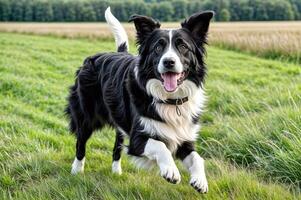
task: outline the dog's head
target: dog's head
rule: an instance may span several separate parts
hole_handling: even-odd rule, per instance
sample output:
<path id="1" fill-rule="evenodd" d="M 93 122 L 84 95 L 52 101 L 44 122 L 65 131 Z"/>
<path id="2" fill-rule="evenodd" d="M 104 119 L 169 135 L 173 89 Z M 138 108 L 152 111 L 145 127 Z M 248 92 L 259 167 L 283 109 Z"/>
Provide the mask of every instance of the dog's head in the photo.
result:
<path id="1" fill-rule="evenodd" d="M 194 83 L 196 87 L 200 87 L 203 81 L 205 74 L 205 68 L 203 59 L 205 52 L 204 46 L 206 43 L 206 39 L 210 21 L 214 14 L 212 11 L 207 11 L 194 14 L 181 23 L 181 28 L 177 29 L 160 29 L 160 22 L 149 17 L 138 15 L 133 15 L 129 21 L 133 21 L 135 25 L 137 33 L 137 43 L 139 47 L 139 54 L 140 58 L 139 65 L 135 68 L 136 77 L 142 85 L 146 88 L 147 92 L 158 98 L 166 98 L 172 96 L 177 97 L 176 93 L 179 93 L 182 88 L 183 91 L 186 83 Z M 155 89 L 158 94 L 153 94 L 154 92 Z M 157 92 L 161 90 L 159 95 Z"/>

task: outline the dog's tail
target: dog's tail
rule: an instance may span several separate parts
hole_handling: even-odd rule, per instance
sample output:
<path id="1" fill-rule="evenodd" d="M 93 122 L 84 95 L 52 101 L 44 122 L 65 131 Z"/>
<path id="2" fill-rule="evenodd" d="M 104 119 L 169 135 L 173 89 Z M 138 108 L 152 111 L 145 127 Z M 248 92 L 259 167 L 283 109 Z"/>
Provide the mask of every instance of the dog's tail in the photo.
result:
<path id="1" fill-rule="evenodd" d="M 105 12 L 105 17 L 106 21 L 109 25 L 114 35 L 115 40 L 118 52 L 128 52 L 129 48 L 128 37 L 125 30 L 122 26 L 120 22 L 115 18 L 111 12 L 110 7 L 108 7 Z"/>

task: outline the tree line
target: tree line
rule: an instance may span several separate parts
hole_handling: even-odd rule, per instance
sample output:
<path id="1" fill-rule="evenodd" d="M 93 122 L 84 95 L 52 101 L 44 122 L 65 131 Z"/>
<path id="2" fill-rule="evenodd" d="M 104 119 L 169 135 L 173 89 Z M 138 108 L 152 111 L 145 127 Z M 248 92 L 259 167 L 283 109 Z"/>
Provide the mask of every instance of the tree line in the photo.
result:
<path id="1" fill-rule="evenodd" d="M 40 22 L 68 22 L 105 21 L 104 16 L 104 12 L 107 7 L 111 6 L 112 11 L 117 18 L 122 21 L 127 21 L 133 13 L 151 16 L 162 21 L 179 21 L 191 14 L 203 10 L 213 10 L 216 12 L 215 21 L 244 21 L 289 20 L 301 20 L 301 0 L 191 0 L 173 0 L 169 1 L 163 0 L 129 0 L 125 1 L 115 0 L 106 1 L 102 0 L 54 0 L 50 1 L 46 0 L 0 0 L 0 21 L 17 21 Z"/>

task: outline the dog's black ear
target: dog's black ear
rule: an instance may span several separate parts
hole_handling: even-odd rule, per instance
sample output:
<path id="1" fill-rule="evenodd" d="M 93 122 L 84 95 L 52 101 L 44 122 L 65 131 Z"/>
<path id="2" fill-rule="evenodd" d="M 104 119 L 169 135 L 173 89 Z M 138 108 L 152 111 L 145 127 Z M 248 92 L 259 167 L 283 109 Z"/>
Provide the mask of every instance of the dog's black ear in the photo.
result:
<path id="1" fill-rule="evenodd" d="M 206 38 L 209 26 L 210 21 L 214 15 L 214 12 L 212 11 L 205 11 L 203 12 L 195 13 L 183 22 L 181 24 L 182 28 L 188 29 L 192 34 L 192 35 L 199 45 L 202 42 L 206 41 Z"/>
<path id="2" fill-rule="evenodd" d="M 139 15 L 132 15 L 129 20 L 129 22 L 134 22 L 136 28 L 137 34 L 137 42 L 140 44 L 142 44 L 146 37 L 148 37 L 155 29 L 160 28 L 161 25 L 160 22 L 150 17 Z"/>

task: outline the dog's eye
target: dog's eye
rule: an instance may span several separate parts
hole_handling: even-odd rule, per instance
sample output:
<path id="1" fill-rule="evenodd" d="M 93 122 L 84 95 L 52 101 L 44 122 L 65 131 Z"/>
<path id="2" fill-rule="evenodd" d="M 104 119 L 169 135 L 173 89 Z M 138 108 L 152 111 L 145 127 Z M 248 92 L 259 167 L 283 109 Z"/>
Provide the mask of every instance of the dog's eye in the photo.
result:
<path id="1" fill-rule="evenodd" d="M 180 44 L 178 47 L 179 51 L 183 53 L 185 53 L 188 49 L 188 47 L 184 44 Z"/>
<path id="2" fill-rule="evenodd" d="M 157 45 L 155 48 L 156 53 L 158 54 L 162 52 L 163 48 L 161 45 Z"/>

